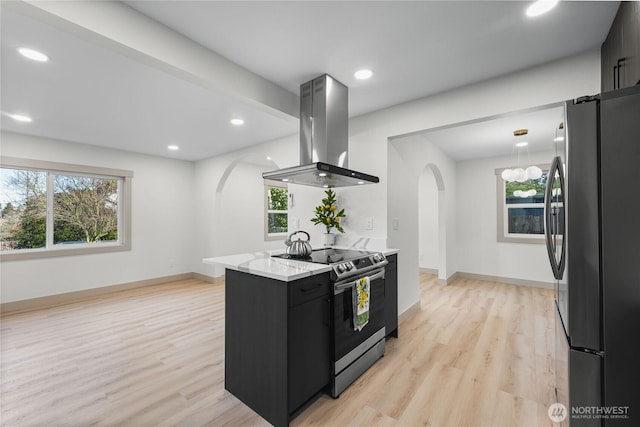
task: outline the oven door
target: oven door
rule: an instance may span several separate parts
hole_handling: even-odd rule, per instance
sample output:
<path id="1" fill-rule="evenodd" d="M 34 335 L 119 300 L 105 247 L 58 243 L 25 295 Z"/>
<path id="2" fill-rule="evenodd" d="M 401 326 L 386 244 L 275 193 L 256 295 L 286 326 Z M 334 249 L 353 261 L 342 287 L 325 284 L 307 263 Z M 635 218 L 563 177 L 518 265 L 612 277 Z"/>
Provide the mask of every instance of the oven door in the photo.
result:
<path id="1" fill-rule="evenodd" d="M 370 283 L 369 322 L 359 331 L 355 330 L 354 325 L 353 296 L 356 280 L 364 276 L 356 276 L 334 283 L 333 300 L 333 334 L 334 362 L 339 360 L 370 338 L 384 327 L 385 283 L 384 275 L 386 271 L 382 268 L 365 274 L 369 277 Z"/>

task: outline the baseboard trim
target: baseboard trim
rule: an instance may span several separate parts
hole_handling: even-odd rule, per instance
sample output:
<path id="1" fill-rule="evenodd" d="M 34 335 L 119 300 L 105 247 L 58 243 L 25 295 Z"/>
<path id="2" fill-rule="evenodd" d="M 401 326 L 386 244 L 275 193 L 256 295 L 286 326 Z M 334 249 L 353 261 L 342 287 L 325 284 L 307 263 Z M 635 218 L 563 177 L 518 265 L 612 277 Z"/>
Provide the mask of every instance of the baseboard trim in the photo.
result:
<path id="1" fill-rule="evenodd" d="M 178 281 L 182 280 L 195 279 L 214 284 L 224 283 L 224 276 L 214 277 L 195 272 L 186 273 L 143 280 L 66 293 L 10 302 L 0 303 L 0 315 L 11 314 L 65 304 L 88 299 L 115 292 Z M 546 282 L 462 272 L 457 272 L 446 279 L 438 279 L 439 285 L 448 285 L 458 278 L 479 280 L 548 289 L 554 289 L 554 284 Z M 418 301 L 398 316 L 399 324 L 410 318 L 416 313 L 420 311 L 420 304 Z M 430 274 L 437 274 L 437 270 L 420 268 L 420 272 Z"/>
<path id="2" fill-rule="evenodd" d="M 192 273 L 193 278 L 214 284 L 218 284 L 224 282 L 224 275 L 223 275 L 216 277 L 210 276 L 203 274 L 195 272 Z"/>
<path id="3" fill-rule="evenodd" d="M 554 285 L 553 283 L 538 281 L 505 277 L 479 274 L 474 273 L 462 272 L 458 272 L 453 275 L 458 278 L 478 280 L 493 282 L 496 282 L 515 285 L 533 287 L 547 289 L 554 289 Z M 450 284 L 451 280 L 448 281 Z"/>
<path id="4" fill-rule="evenodd" d="M 412 317 L 417 313 L 421 311 L 420 304 L 420 302 L 418 301 L 408 308 L 398 316 L 398 322 L 399 326 L 401 324 Z"/>
<path id="5" fill-rule="evenodd" d="M 34 310 L 76 302 L 93 298 L 115 292 L 184 280 L 195 279 L 205 281 L 213 284 L 217 284 L 224 281 L 224 276 L 216 277 L 207 276 L 199 273 L 191 272 L 179 274 L 107 286 L 53 295 L 3 303 L 0 304 L 0 315 L 11 314 Z"/>
<path id="6" fill-rule="evenodd" d="M 438 269 L 436 268 L 431 268 L 421 267 L 417 269 L 420 273 L 429 274 L 435 274 L 437 277 L 438 273 Z"/>
<path id="7" fill-rule="evenodd" d="M 459 277 L 459 273 L 457 272 L 455 273 L 452 274 L 452 275 L 445 279 L 442 279 L 438 278 L 438 284 L 444 286 L 445 286 L 451 283 Z"/>

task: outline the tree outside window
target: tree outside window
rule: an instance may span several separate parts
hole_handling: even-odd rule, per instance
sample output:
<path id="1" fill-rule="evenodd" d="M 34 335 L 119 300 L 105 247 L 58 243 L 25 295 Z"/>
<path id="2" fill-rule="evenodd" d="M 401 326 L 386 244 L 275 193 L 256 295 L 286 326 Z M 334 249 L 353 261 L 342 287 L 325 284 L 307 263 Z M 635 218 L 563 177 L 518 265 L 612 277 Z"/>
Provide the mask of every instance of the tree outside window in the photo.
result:
<path id="1" fill-rule="evenodd" d="M 549 165 L 539 165 L 544 172 L 540 178 L 521 182 L 506 182 L 501 177 L 501 169 L 496 171 L 498 183 L 498 241 L 518 243 L 544 243 L 544 202 Z"/>
<path id="2" fill-rule="evenodd" d="M 118 179 L 55 175 L 54 180 L 54 244 L 68 244 L 74 242 L 82 242 L 91 243 L 103 241 L 118 241 Z"/>
<path id="3" fill-rule="evenodd" d="M 544 235 L 544 200 L 547 177 L 548 173 L 544 173 L 538 180 L 528 180 L 524 182 L 505 182 L 505 202 L 507 217 L 507 230 L 508 234 Z"/>
<path id="4" fill-rule="evenodd" d="M 53 182 L 53 244 L 92 243 L 118 240 L 118 179 L 79 176 L 59 175 L 42 171 L 2 168 L 2 199 L 4 207 L 1 211 L 0 227 L 2 250 L 37 249 L 46 247 L 47 239 L 47 181 L 50 174 Z"/>
<path id="5" fill-rule="evenodd" d="M 0 183 L 1 187 L 0 200 L 2 207 L 0 221 L 0 251 L 22 249 L 31 249 L 42 248 L 46 246 L 46 198 L 47 176 L 46 172 L 31 170 L 8 169 L 2 168 L 0 172 Z"/>
<path id="6" fill-rule="evenodd" d="M 288 189 L 280 185 L 268 184 L 265 187 L 266 206 L 265 219 L 265 239 L 267 240 L 280 238 L 288 232 L 288 202 L 289 198 Z"/>
<path id="7" fill-rule="evenodd" d="M 3 259 L 19 259 L 46 256 L 104 252 L 130 249 L 129 235 L 130 211 L 130 180 L 133 172 L 22 159 L 2 158 L 3 163 L 0 169 L 0 253 Z M 123 173 L 123 176 L 106 176 L 99 173 Z M 62 167 L 69 167 L 68 171 L 61 172 Z"/>

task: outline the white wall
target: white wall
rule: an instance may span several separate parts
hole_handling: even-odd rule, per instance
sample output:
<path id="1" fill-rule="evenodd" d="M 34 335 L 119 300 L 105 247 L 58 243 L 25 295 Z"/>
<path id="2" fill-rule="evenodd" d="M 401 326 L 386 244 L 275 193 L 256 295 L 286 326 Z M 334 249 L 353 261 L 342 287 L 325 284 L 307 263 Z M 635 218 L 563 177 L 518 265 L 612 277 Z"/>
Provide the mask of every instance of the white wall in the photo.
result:
<path id="1" fill-rule="evenodd" d="M 1 302 L 8 302 L 166 276 L 194 271 L 193 228 L 193 163 L 161 158 L 67 142 L 2 132 L 2 155 L 7 156 L 130 170 L 134 172 L 132 183 L 132 250 L 103 254 L 56 257 L 34 260 L 3 261 L 1 267 Z"/>
<path id="2" fill-rule="evenodd" d="M 285 249 L 284 238 L 276 241 L 265 241 L 263 229 L 264 219 L 264 182 L 261 176 L 262 172 L 299 165 L 299 138 L 297 134 L 195 163 L 194 183 L 195 193 L 195 234 L 196 262 L 195 271 L 213 277 L 224 274 L 223 267 L 200 263 L 202 258 L 248 252 L 256 252 L 274 249 Z M 338 207 L 346 209 L 347 217 L 342 223 L 346 233 L 338 235 L 337 245 L 349 245 L 361 237 L 374 238 L 383 246 L 386 239 L 384 223 L 374 220 L 373 230 L 365 230 L 364 217 L 374 216 L 386 209 L 384 204 L 376 204 L 374 212 L 367 212 L 369 206 L 359 203 L 368 193 L 375 192 L 376 184 L 360 187 L 336 188 Z M 309 232 L 313 249 L 323 247 L 325 228 L 310 223 L 315 208 L 325 196 L 324 189 L 290 184 L 289 191 L 293 196 L 293 205 L 289 210 L 289 232 L 299 229 Z M 271 157 L 271 162 L 265 159 Z"/>
<path id="3" fill-rule="evenodd" d="M 389 152 L 394 152 L 394 160 L 389 162 L 389 187 L 394 189 L 389 194 L 389 211 L 391 226 L 388 232 L 390 246 L 411 245 L 412 251 L 402 251 L 402 256 L 411 262 L 406 266 L 408 270 L 402 273 L 412 278 L 417 278 L 419 262 L 419 190 L 420 177 L 428 164 L 441 174 L 443 192 L 438 195 L 438 217 L 444 227 L 438 229 L 438 255 L 437 266 L 439 279 L 445 281 L 457 271 L 456 258 L 456 195 L 457 191 L 456 174 L 456 163 L 423 135 L 413 135 L 395 139 L 391 142 Z M 394 220 L 398 222 L 398 229 L 394 229 Z M 412 304 L 406 300 L 406 308 Z"/>
<path id="4" fill-rule="evenodd" d="M 355 142 L 353 136 L 350 136 L 348 165 L 350 169 L 381 177 L 380 183 L 349 187 L 335 188 L 339 208 L 344 208 L 347 216 L 343 222 L 344 234 L 338 234 L 337 245 L 349 246 L 361 239 L 368 239 L 370 248 L 386 247 L 387 232 L 386 221 L 386 205 L 387 201 L 385 176 L 387 167 L 386 160 L 387 141 L 378 139 L 372 135 L 370 139 L 366 133 L 359 136 L 363 138 L 360 142 Z M 311 224 L 309 220 L 313 215 L 314 209 L 325 195 L 324 189 L 301 186 L 291 186 L 296 204 L 292 212 L 292 218 L 300 218 L 300 228 L 309 232 L 312 237 L 312 247 L 318 247 L 323 245 L 323 235 L 326 231 L 324 227 Z M 372 217 L 372 229 L 366 229 L 366 217 Z"/>
<path id="5" fill-rule="evenodd" d="M 439 197 L 437 184 L 433 172 L 430 168 L 425 168 L 420 175 L 418 185 L 418 189 L 419 241 L 419 267 L 431 270 L 438 270 L 439 253 L 438 212 L 438 199 Z"/>
<path id="6" fill-rule="evenodd" d="M 264 183 L 261 174 L 266 171 L 297 165 L 299 161 L 299 151 L 298 136 L 294 135 L 195 163 L 194 192 L 195 234 L 192 239 L 195 249 L 195 262 L 194 271 L 213 277 L 224 275 L 224 268 L 202 263 L 203 258 L 247 252 L 254 252 L 284 247 L 283 241 L 264 241 Z"/>
<path id="7" fill-rule="evenodd" d="M 497 194 L 495 169 L 509 167 L 513 160 L 509 157 L 501 157 L 459 162 L 457 166 L 458 190 L 457 194 L 458 256 L 458 271 L 493 276 L 552 283 L 553 279 L 544 243 L 506 243 L 497 241 Z M 550 163 L 554 155 L 552 151 L 539 153 L 531 153 L 527 163 L 536 164 Z"/>
<path id="8" fill-rule="evenodd" d="M 374 221 L 385 225 L 378 233 L 383 236 L 388 235 L 388 245 L 400 249 L 399 266 L 399 312 L 401 313 L 418 301 L 418 258 L 419 246 L 415 231 L 418 227 L 416 193 L 408 191 L 406 178 L 407 172 L 402 167 L 402 156 L 397 151 L 399 142 L 387 150 L 389 138 L 491 116 L 555 103 L 587 94 L 599 93 L 600 87 L 600 60 L 599 49 L 555 62 L 450 91 L 358 117 L 350 121 L 350 156 L 358 161 L 352 168 L 379 175 L 382 185 L 374 186 L 361 196 L 354 194 L 362 209 L 375 214 Z M 400 219 L 400 233 L 392 230 L 391 221 L 394 216 Z M 374 208 L 380 203 L 387 206 L 387 211 Z M 457 260 L 447 260 L 447 264 L 455 268 Z M 448 232 L 456 233 L 455 226 L 447 228 Z M 407 231 L 414 230 L 413 236 Z"/>
<path id="9" fill-rule="evenodd" d="M 600 55 L 596 50 L 542 66 L 364 115 L 350 120 L 349 168 L 378 176 L 381 184 L 336 189 L 339 205 L 347 210 L 348 217 L 345 223 L 346 234 L 339 237 L 338 243 L 352 243 L 354 238 L 362 236 L 373 240 L 386 241 L 387 246 L 400 249 L 399 262 L 399 313 L 403 312 L 418 301 L 419 229 L 418 179 L 427 163 L 437 163 L 445 179 L 446 196 L 442 214 L 445 218 L 446 228 L 438 236 L 446 242 L 447 251 L 439 254 L 439 275 L 445 279 L 471 265 L 460 258 L 458 235 L 456 164 L 422 136 L 411 134 L 437 127 L 540 106 L 599 91 Z M 215 187 L 227 166 L 249 152 L 264 156 L 275 149 L 281 158 L 273 157 L 279 168 L 298 164 L 298 135 L 196 163 L 197 258 L 280 247 L 281 243 L 264 243 L 241 232 L 236 238 L 243 239 L 245 246 L 230 246 L 212 224 L 216 209 L 216 202 L 222 199 L 215 194 Z M 308 222 L 323 193 L 322 189 L 291 185 L 295 205 L 290 212 L 291 224 L 298 218 L 301 228 L 312 233 L 312 247 L 321 246 L 323 229 Z M 212 266 L 198 265 L 195 270 L 215 277 L 223 273 Z M 364 217 L 373 217 L 373 230 L 365 230 Z M 398 218 L 399 230 L 392 230 L 392 218 Z M 262 224 L 262 206 L 254 220 Z M 232 210 L 244 205 L 239 202 L 224 208 Z"/>
<path id="10" fill-rule="evenodd" d="M 299 164 L 298 135 L 195 163 L 181 162 L 63 142 L 3 135 L 3 154 L 134 170 L 133 248 L 131 252 L 29 261 L 2 262 L 2 301 L 11 301 L 192 271 L 216 277 L 222 272 L 202 263 L 202 258 L 233 253 L 281 247 L 282 242 L 265 242 L 255 226 L 263 223 L 263 200 L 258 189 L 263 183 L 257 172 Z M 387 242 L 387 246 L 399 248 L 399 313 L 403 312 L 418 301 L 418 271 L 419 261 L 418 180 L 426 163 L 441 163 L 448 194 L 456 194 L 456 168 L 424 138 L 410 135 L 416 132 L 504 113 L 545 105 L 600 91 L 600 56 L 597 50 L 552 63 L 350 119 L 349 168 L 379 176 L 380 184 L 338 189 L 339 200 L 350 216 L 345 224 L 349 237 L 361 236 Z M 448 197 L 445 204 L 446 228 L 440 237 L 446 239 L 448 249 L 439 262 L 445 277 L 472 267 L 458 252 L 456 198 Z M 314 246 L 321 242 L 322 227 L 313 227 L 307 222 L 322 194 L 322 189 L 293 188 L 296 205 L 292 210 L 292 218 L 300 219 L 300 228 L 311 230 Z M 373 217 L 374 230 L 365 230 L 363 217 Z M 273 157 L 271 167 L 258 166 L 267 156 Z M 219 193 L 217 188 L 227 169 L 231 171 Z M 399 230 L 392 229 L 392 218 L 398 218 Z M 168 268 L 168 259 L 175 259 L 175 268 Z M 79 278 L 75 271 L 85 273 Z M 166 238 L 157 233 L 162 229 Z"/>
<path id="11" fill-rule="evenodd" d="M 372 191 L 376 184 L 370 184 L 365 186 L 337 188 L 333 189 L 336 195 L 338 209 L 345 209 L 346 216 L 341 222 L 345 233 L 340 233 L 336 229 L 332 229 L 331 233 L 336 234 L 336 246 L 350 246 L 357 243 L 357 247 L 364 247 L 365 243 L 369 249 L 379 249 L 385 247 L 386 238 L 380 235 L 385 225 L 378 220 L 372 220 L 372 230 L 366 230 L 366 221 L 367 217 L 375 218 L 378 212 L 387 209 L 383 204 L 377 204 L 371 211 L 369 205 L 360 202 L 366 198 L 366 194 Z M 310 220 L 314 215 L 315 207 L 319 205 L 322 199 L 326 197 L 325 189 L 298 185 L 290 185 L 289 190 L 294 196 L 294 206 L 290 211 L 292 221 L 290 226 L 292 230 L 296 219 L 299 220 L 300 229 L 308 232 L 311 236 L 311 244 L 314 249 L 324 247 L 324 235 L 327 229 L 321 225 L 314 225 Z"/>

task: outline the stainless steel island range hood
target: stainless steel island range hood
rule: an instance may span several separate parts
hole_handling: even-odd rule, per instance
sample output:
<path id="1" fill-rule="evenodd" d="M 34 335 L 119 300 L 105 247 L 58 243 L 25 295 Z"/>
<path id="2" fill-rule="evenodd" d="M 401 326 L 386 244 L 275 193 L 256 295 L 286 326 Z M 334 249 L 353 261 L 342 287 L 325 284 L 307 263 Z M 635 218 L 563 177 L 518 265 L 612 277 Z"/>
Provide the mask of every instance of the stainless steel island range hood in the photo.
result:
<path id="1" fill-rule="evenodd" d="M 360 185 L 380 182 L 378 177 L 348 169 L 348 88 L 327 74 L 324 74 L 300 86 L 300 166 L 298 166 L 262 173 L 264 179 L 328 188 Z"/>

